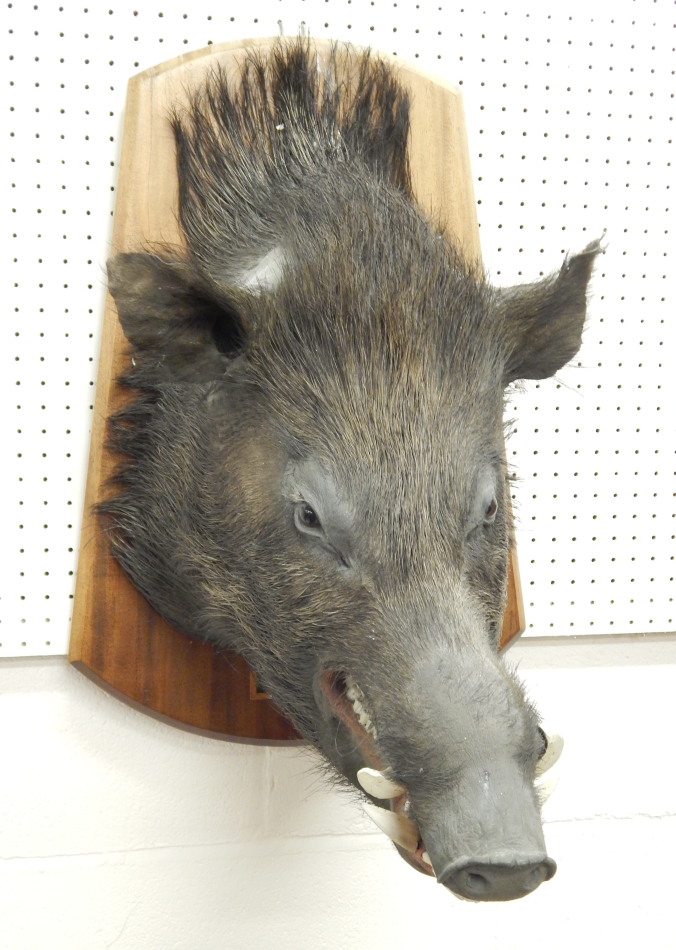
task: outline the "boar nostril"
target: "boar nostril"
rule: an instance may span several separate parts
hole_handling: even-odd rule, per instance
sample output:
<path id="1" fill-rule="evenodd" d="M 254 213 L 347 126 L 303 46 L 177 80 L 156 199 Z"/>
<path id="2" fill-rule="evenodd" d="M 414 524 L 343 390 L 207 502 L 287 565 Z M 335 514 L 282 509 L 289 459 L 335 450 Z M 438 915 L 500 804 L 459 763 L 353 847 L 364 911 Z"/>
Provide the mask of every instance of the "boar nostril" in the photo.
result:
<path id="1" fill-rule="evenodd" d="M 519 898 L 531 893 L 542 883 L 552 877 L 556 869 L 555 863 L 548 857 L 525 862 L 505 863 L 460 862 L 451 866 L 446 873 L 441 876 L 441 881 L 455 893 L 470 900 L 481 901 L 505 901 Z"/>
<path id="2" fill-rule="evenodd" d="M 478 895 L 486 893 L 490 886 L 488 880 L 483 875 L 472 872 L 468 872 L 465 877 L 466 890 L 470 893 L 474 893 Z"/>

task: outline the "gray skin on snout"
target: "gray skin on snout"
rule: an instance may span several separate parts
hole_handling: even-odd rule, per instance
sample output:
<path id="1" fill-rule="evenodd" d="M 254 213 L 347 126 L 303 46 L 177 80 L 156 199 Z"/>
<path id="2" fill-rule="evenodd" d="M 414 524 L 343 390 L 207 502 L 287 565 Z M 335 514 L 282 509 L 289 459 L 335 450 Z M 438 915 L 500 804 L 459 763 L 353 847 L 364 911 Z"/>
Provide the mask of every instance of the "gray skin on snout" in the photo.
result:
<path id="1" fill-rule="evenodd" d="M 411 811 L 416 818 L 438 880 L 462 898 L 474 900 L 510 900 L 527 894 L 554 875 L 557 865 L 547 855 L 541 825 L 539 803 L 533 787 L 533 773 L 544 741 L 537 725 L 537 717 L 500 663 L 492 663 L 470 650 L 450 651 L 424 668 L 419 684 L 430 698 L 427 704 L 435 720 L 447 721 L 448 734 L 454 738 L 444 750 L 443 761 L 436 761 L 433 748 L 419 750 L 422 758 L 438 771 L 435 777 L 423 774 L 409 781 Z M 437 788 L 437 795 L 430 795 L 430 787 Z"/>
<path id="2" fill-rule="evenodd" d="M 116 495 L 102 506 L 115 555 L 143 595 L 178 629 L 243 654 L 278 706 L 341 779 L 361 791 L 357 772 L 367 766 L 388 774 L 405 791 L 379 805 L 415 821 L 420 836 L 401 851 L 409 863 L 469 900 L 503 900 L 526 895 L 555 871 L 546 854 L 533 779 L 544 745 L 536 713 L 496 652 L 504 607 L 511 524 L 503 426 L 504 391 L 516 379 L 549 377 L 577 353 L 585 316 L 587 286 L 598 244 L 566 260 L 557 274 L 501 291 L 489 286 L 478 265 L 462 261 L 449 235 L 422 214 L 413 201 L 407 157 L 408 101 L 389 66 L 354 51 L 348 72 L 336 55 L 318 64 L 307 40 L 281 45 L 264 61 L 250 54 L 234 87 L 217 72 L 173 121 L 178 153 L 179 215 L 187 249 L 181 258 L 166 252 L 120 254 L 109 262 L 109 285 L 134 360 L 124 380 L 136 397 L 111 420 L 111 441 L 121 456 Z"/>

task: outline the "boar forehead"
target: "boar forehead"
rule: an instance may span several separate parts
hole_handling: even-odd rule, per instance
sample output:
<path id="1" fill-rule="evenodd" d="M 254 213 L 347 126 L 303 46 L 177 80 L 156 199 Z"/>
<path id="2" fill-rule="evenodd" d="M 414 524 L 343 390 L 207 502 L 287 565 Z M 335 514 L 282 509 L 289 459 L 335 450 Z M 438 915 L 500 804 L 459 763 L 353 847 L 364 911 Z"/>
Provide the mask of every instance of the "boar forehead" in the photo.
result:
<path id="1" fill-rule="evenodd" d="M 479 269 L 463 262 L 452 245 L 403 196 L 384 185 L 346 175 L 305 199 L 303 217 L 290 213 L 276 247 L 265 254 L 284 262 L 274 292 L 253 299 L 252 323 L 259 327 L 251 350 L 268 357 L 266 372 L 285 371 L 294 384 L 305 377 L 323 384 L 337 378 L 338 388 L 381 388 L 385 395 L 390 384 L 413 384 L 422 376 L 428 381 L 430 395 L 454 379 L 457 389 L 474 392 L 504 378 L 503 320 L 493 307 L 493 296 Z"/>
<path id="2" fill-rule="evenodd" d="M 290 456 L 316 460 L 343 492 L 360 471 L 359 488 L 371 507 L 378 496 L 395 511 L 404 497 L 437 499 L 465 518 L 479 487 L 480 471 L 501 458 L 503 357 L 500 322 L 492 306 L 492 295 L 480 276 L 462 263 L 448 243 L 394 193 L 386 201 L 371 197 L 370 214 L 355 215 L 347 201 L 321 223 L 294 230 L 309 239 L 300 247 L 285 250 L 286 272 L 273 293 L 261 294 L 253 303 L 258 330 L 248 355 L 248 372 L 266 419 L 272 419 L 288 444 Z"/>

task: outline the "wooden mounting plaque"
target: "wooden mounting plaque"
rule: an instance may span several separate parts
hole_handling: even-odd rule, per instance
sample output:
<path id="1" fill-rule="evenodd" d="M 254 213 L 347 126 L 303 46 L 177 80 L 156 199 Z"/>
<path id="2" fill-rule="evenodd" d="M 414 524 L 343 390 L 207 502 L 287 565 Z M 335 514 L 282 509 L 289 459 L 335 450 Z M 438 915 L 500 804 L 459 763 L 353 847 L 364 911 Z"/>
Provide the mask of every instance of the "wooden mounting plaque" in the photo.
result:
<path id="1" fill-rule="evenodd" d="M 93 508 L 111 490 L 107 483 L 116 461 L 105 447 L 106 419 L 125 397 L 115 380 L 126 364 L 126 346 L 112 300 L 108 295 L 104 318 L 69 655 L 76 667 L 125 700 L 172 723 L 208 735 L 242 741 L 272 743 L 298 740 L 297 734 L 257 685 L 241 657 L 188 637 L 171 628 L 138 593 L 115 562 Z M 177 227 L 177 189 L 173 135 L 167 117 L 171 107 L 185 100 L 187 90 L 195 87 L 208 69 L 218 62 L 233 78 L 246 48 L 267 48 L 274 40 L 227 43 L 180 56 L 131 78 L 128 86 L 111 253 L 134 250 L 159 242 L 180 247 L 183 241 Z M 404 65 L 398 67 L 401 80 L 412 94 L 410 155 L 415 193 L 421 206 L 442 221 L 469 258 L 479 260 L 480 249 L 461 98 L 457 90 Z M 525 629 L 516 558 L 512 555 L 501 647 Z M 326 40 L 313 42 L 320 56 L 327 56 L 330 45 Z"/>

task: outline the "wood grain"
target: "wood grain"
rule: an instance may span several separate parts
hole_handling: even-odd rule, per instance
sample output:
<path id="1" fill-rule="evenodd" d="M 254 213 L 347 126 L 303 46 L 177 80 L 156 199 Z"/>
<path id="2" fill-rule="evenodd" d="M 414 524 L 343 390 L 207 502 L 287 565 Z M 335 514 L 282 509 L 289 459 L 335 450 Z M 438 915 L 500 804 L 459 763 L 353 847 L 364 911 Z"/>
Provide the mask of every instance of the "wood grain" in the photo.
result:
<path id="1" fill-rule="evenodd" d="M 133 587 L 114 560 L 92 507 L 110 491 L 107 481 L 116 462 L 105 446 L 106 420 L 126 396 L 115 381 L 126 364 L 126 346 L 110 296 L 105 309 L 69 655 L 76 667 L 128 702 L 166 720 L 204 734 L 236 740 L 268 743 L 298 741 L 295 731 L 264 694 L 260 693 L 242 658 L 182 635 L 168 625 Z M 137 249 L 157 242 L 179 248 L 183 244 L 176 220 L 177 194 L 173 136 L 166 117 L 171 107 L 185 100 L 186 90 L 195 87 L 216 61 L 233 77 L 246 48 L 268 46 L 271 41 L 240 41 L 186 54 L 133 77 L 128 86 L 111 253 Z M 420 204 L 445 225 L 471 260 L 480 259 L 480 249 L 461 98 L 457 90 L 402 65 L 399 75 L 412 94 L 411 160 L 415 190 Z M 501 645 L 506 645 L 523 630 L 524 624 L 516 561 L 513 555 Z M 329 43 L 315 42 L 321 56 L 328 55 Z"/>

